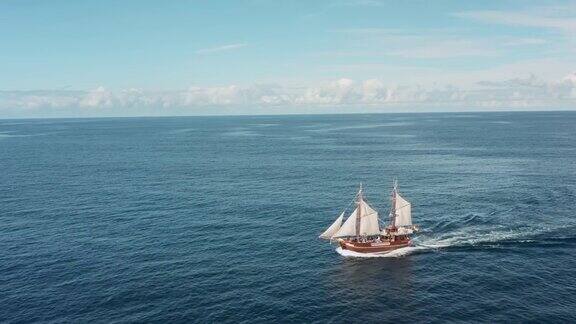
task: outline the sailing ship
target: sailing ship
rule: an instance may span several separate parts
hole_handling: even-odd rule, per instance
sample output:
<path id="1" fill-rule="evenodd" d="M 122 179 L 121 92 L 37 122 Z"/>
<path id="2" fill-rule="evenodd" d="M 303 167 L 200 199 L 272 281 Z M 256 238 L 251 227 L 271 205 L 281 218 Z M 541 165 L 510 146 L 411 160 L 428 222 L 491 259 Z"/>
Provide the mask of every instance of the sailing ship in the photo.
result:
<path id="1" fill-rule="evenodd" d="M 396 180 L 394 184 L 391 196 L 391 209 L 388 224 L 384 226 L 380 226 L 381 221 L 378 212 L 367 203 L 363 195 L 362 184 L 355 198 L 356 208 L 344 222 L 344 216 L 346 211 L 342 212 L 333 224 L 320 235 L 320 238 L 332 241 L 337 241 L 340 246 L 343 250 L 348 250 L 360 253 L 384 253 L 411 245 L 411 240 L 410 235 L 418 231 L 418 227 L 412 224 L 411 208 L 411 204 L 399 194 Z"/>

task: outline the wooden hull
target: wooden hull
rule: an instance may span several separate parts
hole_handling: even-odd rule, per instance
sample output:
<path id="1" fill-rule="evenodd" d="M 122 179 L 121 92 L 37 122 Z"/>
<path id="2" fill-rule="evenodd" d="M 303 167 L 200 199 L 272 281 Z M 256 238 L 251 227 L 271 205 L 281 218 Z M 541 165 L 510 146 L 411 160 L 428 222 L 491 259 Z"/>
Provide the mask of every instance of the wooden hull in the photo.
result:
<path id="1" fill-rule="evenodd" d="M 393 241 L 387 238 L 382 238 L 378 241 L 374 240 L 367 242 L 357 242 L 353 240 L 345 240 L 343 239 L 339 241 L 340 247 L 344 250 L 348 250 L 360 253 L 383 253 L 392 251 L 401 248 L 405 247 L 410 246 L 411 242 L 410 238 L 407 236 L 403 236 L 401 237 L 396 237 Z"/>

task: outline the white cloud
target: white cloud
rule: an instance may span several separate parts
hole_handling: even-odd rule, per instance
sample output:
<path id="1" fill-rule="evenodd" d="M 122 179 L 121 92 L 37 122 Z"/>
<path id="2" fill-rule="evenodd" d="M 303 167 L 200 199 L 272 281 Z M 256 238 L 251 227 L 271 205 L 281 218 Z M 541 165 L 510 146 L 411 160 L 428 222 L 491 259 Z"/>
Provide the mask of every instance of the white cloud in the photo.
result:
<path id="1" fill-rule="evenodd" d="M 519 39 L 510 40 L 503 43 L 504 46 L 526 46 L 541 45 L 549 43 L 545 40 L 540 38 L 517 38 Z"/>
<path id="2" fill-rule="evenodd" d="M 103 87 L 101 86 L 93 90 L 87 92 L 85 96 L 79 101 L 79 106 L 84 107 L 99 107 L 103 106 L 106 107 L 112 105 L 112 94 Z"/>
<path id="3" fill-rule="evenodd" d="M 353 103 L 358 101 L 359 97 L 357 90 L 356 82 L 350 79 L 343 78 L 322 86 L 309 88 L 304 91 L 305 92 L 294 97 L 294 103 L 299 104 L 338 104 Z"/>
<path id="4" fill-rule="evenodd" d="M 208 48 L 199 49 L 194 52 L 197 54 L 208 54 L 212 53 L 223 52 L 242 48 L 247 46 L 247 44 L 243 43 L 238 43 L 234 44 L 231 44 L 214 47 Z"/>
<path id="5" fill-rule="evenodd" d="M 385 5 L 381 2 L 376 0 L 333 0 L 331 4 L 331 6 L 336 7 L 365 7 L 363 6 L 372 7 L 380 7 Z"/>
<path id="6" fill-rule="evenodd" d="M 568 33 L 572 33 L 576 32 L 576 7 L 574 6 L 552 6 L 550 7 L 540 7 L 518 12 L 514 11 L 498 11 L 494 10 L 476 11 L 470 11 L 454 13 L 453 15 L 460 18 L 470 19 L 486 23 L 530 27 L 554 29 L 560 30 Z"/>
<path id="7" fill-rule="evenodd" d="M 348 57 L 398 57 L 408 59 L 426 59 L 430 60 L 469 57 L 505 57 L 516 49 L 513 47 L 530 46 L 541 46 L 547 42 L 543 39 L 532 37 L 520 37 L 508 35 L 493 35 L 481 37 L 472 34 L 467 30 L 451 28 L 423 29 L 406 30 L 383 28 L 351 28 L 331 30 L 333 33 L 349 35 L 351 40 L 347 50 L 316 53 L 316 55 L 331 57 L 335 56 Z"/>
<path id="8" fill-rule="evenodd" d="M 442 41 L 437 41 L 423 46 L 417 45 L 411 48 L 407 48 L 388 52 L 387 54 L 407 58 L 436 59 L 462 57 L 491 57 L 501 55 L 503 51 L 485 46 L 479 42 L 474 42 L 467 40 L 446 40 Z"/>

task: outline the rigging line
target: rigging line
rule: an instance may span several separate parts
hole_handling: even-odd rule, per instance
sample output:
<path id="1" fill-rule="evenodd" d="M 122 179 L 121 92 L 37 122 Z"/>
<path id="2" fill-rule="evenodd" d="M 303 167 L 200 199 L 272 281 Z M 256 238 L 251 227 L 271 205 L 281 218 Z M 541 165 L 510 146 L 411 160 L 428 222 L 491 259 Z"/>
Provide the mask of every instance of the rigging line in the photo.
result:
<path id="1" fill-rule="evenodd" d="M 343 212 L 346 212 L 349 207 L 354 204 L 359 196 L 359 193 L 361 192 L 357 192 L 354 197 L 350 202 L 344 209 Z"/>
<path id="2" fill-rule="evenodd" d="M 358 193 L 357 193 L 347 206 L 343 209 L 343 213 L 345 213 L 348 209 L 350 206 L 351 205 L 355 202 L 357 197 L 358 197 Z"/>

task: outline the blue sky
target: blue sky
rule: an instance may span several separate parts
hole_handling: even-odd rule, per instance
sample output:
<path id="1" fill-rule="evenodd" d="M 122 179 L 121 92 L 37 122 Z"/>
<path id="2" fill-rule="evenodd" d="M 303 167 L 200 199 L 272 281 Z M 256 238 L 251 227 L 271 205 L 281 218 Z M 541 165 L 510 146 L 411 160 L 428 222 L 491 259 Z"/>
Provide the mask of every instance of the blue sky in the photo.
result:
<path id="1" fill-rule="evenodd" d="M 560 1 L 406 1 L 360 0 L 285 1 L 277 0 L 201 1 L 56 1 L 1 0 L 0 8 L 0 117 L 67 115 L 128 115 L 250 113 L 441 110 L 493 109 L 573 109 L 576 103 L 576 3 Z"/>

